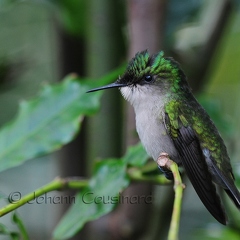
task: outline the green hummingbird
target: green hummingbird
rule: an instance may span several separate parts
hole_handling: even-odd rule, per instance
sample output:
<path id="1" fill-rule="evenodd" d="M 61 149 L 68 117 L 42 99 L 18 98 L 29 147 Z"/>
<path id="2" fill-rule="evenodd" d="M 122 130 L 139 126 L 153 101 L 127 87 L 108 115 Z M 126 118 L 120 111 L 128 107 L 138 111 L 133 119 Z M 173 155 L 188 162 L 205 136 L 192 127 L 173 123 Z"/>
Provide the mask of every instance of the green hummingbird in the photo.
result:
<path id="1" fill-rule="evenodd" d="M 185 75 L 178 62 L 169 57 L 164 57 L 163 50 L 154 55 L 150 55 L 147 50 L 136 54 L 134 58 L 130 61 L 124 74 L 114 83 L 87 91 L 90 92 L 112 88 L 119 88 L 124 98 L 131 103 L 135 111 L 136 119 L 136 128 L 140 139 L 148 154 L 156 161 L 162 152 L 167 153 L 172 160 L 185 169 L 186 173 L 199 197 L 210 213 L 221 223 L 226 225 L 227 218 L 219 197 L 216 190 L 216 185 L 222 187 L 238 208 L 240 208 L 240 194 L 234 183 L 234 177 L 226 147 L 216 127 L 207 113 L 194 97 L 189 86 Z M 167 178 L 172 178 L 171 171 L 164 171 Z"/>

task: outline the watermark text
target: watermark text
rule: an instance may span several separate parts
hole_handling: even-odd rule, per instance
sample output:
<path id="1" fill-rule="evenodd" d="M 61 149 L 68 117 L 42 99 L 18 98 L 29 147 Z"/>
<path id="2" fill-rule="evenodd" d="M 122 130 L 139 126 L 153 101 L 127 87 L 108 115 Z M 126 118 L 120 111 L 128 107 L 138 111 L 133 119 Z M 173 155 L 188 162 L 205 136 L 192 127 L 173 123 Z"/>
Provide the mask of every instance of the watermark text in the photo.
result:
<path id="1" fill-rule="evenodd" d="M 47 193 L 42 194 L 44 195 L 38 196 L 37 196 L 35 192 L 33 192 L 31 198 L 32 200 L 27 201 L 26 203 L 29 204 L 70 204 L 75 203 L 75 196 L 65 195 L 54 195 Z M 9 202 L 13 204 L 17 203 L 17 202 L 21 201 L 22 197 L 22 196 L 21 192 L 16 191 L 9 194 L 8 199 Z"/>

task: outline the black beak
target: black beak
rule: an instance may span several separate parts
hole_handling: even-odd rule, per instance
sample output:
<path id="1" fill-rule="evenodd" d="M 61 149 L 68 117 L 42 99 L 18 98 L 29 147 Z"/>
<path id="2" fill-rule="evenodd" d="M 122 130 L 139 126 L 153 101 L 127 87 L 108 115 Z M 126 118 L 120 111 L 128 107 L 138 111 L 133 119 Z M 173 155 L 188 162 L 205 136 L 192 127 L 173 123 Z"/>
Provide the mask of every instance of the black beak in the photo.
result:
<path id="1" fill-rule="evenodd" d="M 112 83 L 101 87 L 92 89 L 88 91 L 87 92 L 87 93 L 101 90 L 113 88 L 119 88 L 124 87 L 129 85 L 127 84 L 120 83 L 114 82 L 116 83 Z"/>

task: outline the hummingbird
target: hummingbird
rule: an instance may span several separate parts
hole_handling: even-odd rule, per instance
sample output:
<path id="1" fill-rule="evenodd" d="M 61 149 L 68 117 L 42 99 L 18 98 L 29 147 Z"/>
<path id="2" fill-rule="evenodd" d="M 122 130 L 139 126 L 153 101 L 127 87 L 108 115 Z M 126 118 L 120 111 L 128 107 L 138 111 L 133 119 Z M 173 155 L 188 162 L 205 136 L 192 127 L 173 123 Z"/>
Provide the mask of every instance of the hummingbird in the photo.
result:
<path id="1" fill-rule="evenodd" d="M 117 79 L 114 83 L 87 91 L 92 92 L 105 89 L 118 88 L 125 99 L 130 102 L 135 111 L 136 127 L 139 137 L 148 154 L 156 161 L 162 152 L 167 153 L 174 162 L 183 167 L 195 190 L 202 202 L 215 219 L 225 226 L 227 222 L 227 217 L 219 196 L 216 190 L 216 185 L 224 189 L 227 194 L 238 208 L 240 208 L 240 194 L 234 183 L 235 179 L 233 173 L 228 153 L 225 144 L 216 127 L 208 114 L 196 99 L 192 93 L 186 77 L 178 62 L 170 57 L 164 57 L 163 50 L 151 56 L 146 50 L 136 54 L 130 61 L 123 75 Z M 173 179 L 170 170 L 162 169 L 168 179 Z"/>

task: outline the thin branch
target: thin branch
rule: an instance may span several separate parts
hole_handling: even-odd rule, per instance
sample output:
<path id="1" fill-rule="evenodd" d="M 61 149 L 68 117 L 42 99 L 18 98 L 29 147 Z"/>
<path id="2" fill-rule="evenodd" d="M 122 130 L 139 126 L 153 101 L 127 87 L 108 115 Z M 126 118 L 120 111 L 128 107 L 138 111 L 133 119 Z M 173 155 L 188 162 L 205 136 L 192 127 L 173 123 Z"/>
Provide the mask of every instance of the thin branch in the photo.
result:
<path id="1" fill-rule="evenodd" d="M 129 168 L 127 172 L 129 177 L 132 181 L 142 182 L 146 182 L 156 184 L 162 185 L 171 184 L 172 182 L 173 181 L 169 181 L 164 175 L 157 174 L 159 175 L 146 175 L 142 169 L 134 168 Z"/>
<path id="2" fill-rule="evenodd" d="M 51 182 L 40 188 L 22 197 L 20 192 L 14 192 L 9 195 L 8 199 L 10 203 L 6 206 L 0 209 L 0 217 L 1 217 L 32 201 L 40 196 L 52 191 L 58 191 L 66 189 L 81 189 L 89 184 L 89 180 L 77 177 L 70 177 L 68 178 L 57 178 Z M 131 181 L 146 182 L 162 185 L 172 183 L 168 180 L 163 176 L 159 175 L 149 175 L 145 174 L 149 171 L 150 163 L 140 168 L 134 168 L 132 167 L 128 168 L 127 173 Z"/>
<path id="3" fill-rule="evenodd" d="M 80 189 L 86 186 L 87 186 L 88 182 L 87 180 L 78 178 L 65 178 L 67 179 L 56 178 L 56 179 L 44 186 L 24 196 L 21 198 L 21 195 L 19 192 L 15 192 L 11 193 L 8 197 L 10 204 L 0 209 L 0 217 L 1 217 L 31 201 L 44 194 L 53 191 L 58 190 L 62 190 L 67 188 L 76 189 Z M 16 200 L 14 200 L 15 196 L 22 199 Z"/>
<path id="4" fill-rule="evenodd" d="M 169 158 L 168 154 L 164 153 L 161 153 L 159 159 L 158 157 L 157 163 L 160 167 L 164 167 L 172 171 L 174 179 L 174 183 L 175 197 L 174 201 L 172 217 L 170 225 L 170 227 L 168 235 L 168 240 L 177 240 L 178 238 L 180 219 L 181 207 L 183 190 L 185 186 L 182 182 L 180 174 L 179 175 L 178 165 Z"/>

